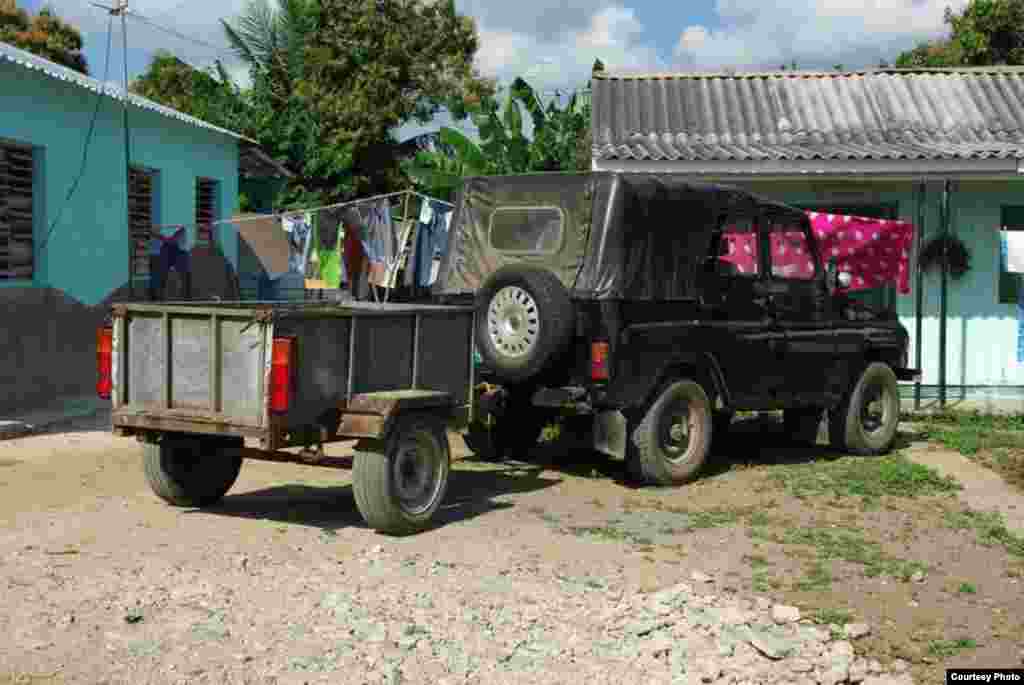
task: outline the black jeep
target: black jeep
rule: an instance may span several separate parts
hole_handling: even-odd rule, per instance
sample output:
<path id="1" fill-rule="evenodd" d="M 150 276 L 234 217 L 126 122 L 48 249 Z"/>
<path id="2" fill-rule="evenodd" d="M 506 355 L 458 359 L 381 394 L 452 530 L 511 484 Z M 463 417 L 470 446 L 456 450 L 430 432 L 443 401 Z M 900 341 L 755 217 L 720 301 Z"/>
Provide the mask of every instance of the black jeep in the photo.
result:
<path id="1" fill-rule="evenodd" d="M 476 301 L 476 348 L 481 361 L 478 380 L 490 385 L 479 406 L 493 419 L 485 436 L 499 452 L 530 447 L 555 413 L 580 416 L 570 424 L 587 425 L 595 449 L 625 458 L 630 475 L 655 484 L 682 483 L 694 477 L 706 459 L 715 432 L 726 428 L 736 410 L 782 410 L 787 430 L 798 441 L 814 441 L 823 412 L 827 412 L 831 445 L 862 454 L 882 454 L 892 446 L 899 418 L 898 380 L 912 380 L 918 372 L 907 367 L 908 334 L 892 314 L 868 311 L 844 293 L 851 276 L 823 263 L 804 212 L 731 187 L 698 184 L 677 175 L 591 173 L 468 178 L 460 192 L 447 255 L 433 293 L 444 301 Z M 777 230 L 798 239 L 813 261 L 796 278 L 772 267 L 769 240 Z M 723 257 L 729 232 L 750 234 L 755 267 L 743 273 Z M 482 440 L 479 425 L 471 439 Z"/>

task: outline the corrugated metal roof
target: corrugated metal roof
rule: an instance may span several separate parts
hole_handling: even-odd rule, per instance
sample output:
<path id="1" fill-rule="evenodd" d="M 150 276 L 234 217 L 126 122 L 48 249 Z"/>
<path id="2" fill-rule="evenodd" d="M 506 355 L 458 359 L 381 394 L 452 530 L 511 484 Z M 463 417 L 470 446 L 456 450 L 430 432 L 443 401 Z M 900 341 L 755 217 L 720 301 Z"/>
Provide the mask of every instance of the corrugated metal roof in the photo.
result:
<path id="1" fill-rule="evenodd" d="M 841 73 L 784 72 L 749 74 L 707 74 L 693 73 L 633 76 L 595 74 L 593 81 L 593 154 L 596 159 L 697 161 L 898 159 L 911 160 L 1024 158 L 1024 68 L 983 68 L 950 70 L 881 70 Z"/>
<path id="2" fill-rule="evenodd" d="M 29 70 L 38 71 L 54 79 L 70 83 L 95 93 L 103 92 L 107 96 L 122 103 L 125 99 L 124 89 L 110 83 L 105 83 L 0 41 L 0 60 L 12 63 Z M 255 144 L 253 140 L 234 132 L 214 125 L 132 93 L 128 93 L 127 98 L 129 103 L 139 108 L 149 110 L 190 125 L 224 134 L 233 138 Z"/>

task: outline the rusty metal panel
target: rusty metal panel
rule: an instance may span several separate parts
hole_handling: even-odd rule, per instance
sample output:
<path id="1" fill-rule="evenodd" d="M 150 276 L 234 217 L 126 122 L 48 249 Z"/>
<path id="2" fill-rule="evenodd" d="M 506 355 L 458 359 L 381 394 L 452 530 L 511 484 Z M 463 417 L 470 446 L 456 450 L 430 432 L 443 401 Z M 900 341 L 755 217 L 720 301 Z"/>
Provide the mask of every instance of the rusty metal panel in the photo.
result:
<path id="1" fill-rule="evenodd" d="M 296 358 L 297 368 L 295 374 L 296 391 L 287 418 L 287 425 L 314 423 L 327 409 L 338 406 L 346 398 L 349 367 L 349 354 L 351 318 L 325 317 L 321 318 L 285 318 L 275 323 L 275 335 L 295 335 L 297 348 Z"/>
<path id="2" fill-rule="evenodd" d="M 412 388 L 413 337 L 414 319 L 411 314 L 390 316 L 358 316 L 354 345 L 353 393 L 357 394 L 385 390 Z"/>
<path id="3" fill-rule="evenodd" d="M 221 411 L 224 416 L 236 420 L 242 420 L 257 425 L 261 424 L 265 404 L 263 388 L 263 374 L 265 358 L 270 354 L 264 347 L 263 326 L 240 320 L 219 318 Z"/>
<path id="4" fill-rule="evenodd" d="M 128 404 L 144 407 L 163 408 L 164 394 L 164 379 L 166 375 L 166 355 L 164 345 L 163 317 L 159 315 L 151 316 L 141 316 L 135 315 L 128 319 L 127 332 L 127 379 L 126 400 Z"/>
<path id="5" fill-rule="evenodd" d="M 417 387 L 449 393 L 458 405 L 469 401 L 469 389 L 471 381 L 472 312 L 442 312 L 422 315 L 419 331 L 420 339 L 420 358 Z"/>
<path id="6" fill-rule="evenodd" d="M 190 317 L 174 316 L 170 318 L 171 334 L 171 409 L 214 410 L 210 391 L 211 361 L 210 317 Z"/>

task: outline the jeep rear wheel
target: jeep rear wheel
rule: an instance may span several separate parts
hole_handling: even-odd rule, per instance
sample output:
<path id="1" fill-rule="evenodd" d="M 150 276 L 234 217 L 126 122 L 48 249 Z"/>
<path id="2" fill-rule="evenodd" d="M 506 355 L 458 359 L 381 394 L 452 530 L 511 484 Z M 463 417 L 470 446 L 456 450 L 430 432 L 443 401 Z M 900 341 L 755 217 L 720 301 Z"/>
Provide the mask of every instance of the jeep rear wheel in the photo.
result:
<path id="1" fill-rule="evenodd" d="M 829 413 L 830 442 L 833 447 L 863 455 L 879 455 L 889 451 L 895 439 L 898 426 L 900 406 L 898 381 L 892 369 L 887 364 L 875 362 L 869 365 L 861 375 L 853 389 L 839 406 Z"/>
<path id="2" fill-rule="evenodd" d="M 670 384 L 654 402 L 636 429 L 628 438 L 633 444 L 627 446 L 627 465 L 632 466 L 630 475 L 641 475 L 645 482 L 658 485 L 676 485 L 692 480 L 706 461 L 710 449 L 713 430 L 712 421 L 712 406 L 704 389 L 695 381 L 683 380 Z"/>
<path id="3" fill-rule="evenodd" d="M 542 268 L 524 265 L 514 265 L 500 269 L 489 278 L 477 297 L 476 326 L 476 345 L 486 367 L 503 383 L 518 383 L 534 378 L 547 368 L 568 345 L 574 326 L 573 306 L 567 290 L 554 274 Z"/>

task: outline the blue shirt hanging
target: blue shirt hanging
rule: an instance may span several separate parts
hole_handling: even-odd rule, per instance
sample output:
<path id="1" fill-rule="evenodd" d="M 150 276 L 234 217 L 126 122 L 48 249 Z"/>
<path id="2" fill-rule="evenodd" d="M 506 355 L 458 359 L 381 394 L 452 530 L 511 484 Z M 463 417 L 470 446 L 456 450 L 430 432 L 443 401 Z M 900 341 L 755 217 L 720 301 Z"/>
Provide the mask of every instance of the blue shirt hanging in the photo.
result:
<path id="1" fill-rule="evenodd" d="M 424 202 L 420 217 L 419 229 L 416 236 L 415 255 L 415 276 L 416 284 L 422 287 L 426 287 L 432 284 L 432 269 L 435 257 L 443 256 L 447 248 L 448 226 L 448 219 L 451 209 L 435 201 Z"/>

